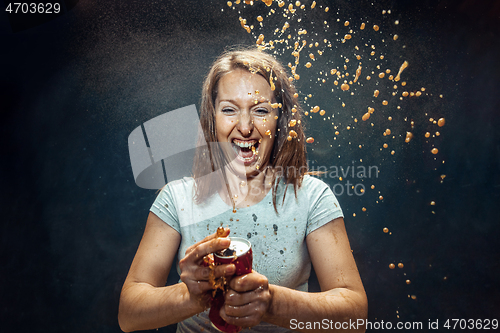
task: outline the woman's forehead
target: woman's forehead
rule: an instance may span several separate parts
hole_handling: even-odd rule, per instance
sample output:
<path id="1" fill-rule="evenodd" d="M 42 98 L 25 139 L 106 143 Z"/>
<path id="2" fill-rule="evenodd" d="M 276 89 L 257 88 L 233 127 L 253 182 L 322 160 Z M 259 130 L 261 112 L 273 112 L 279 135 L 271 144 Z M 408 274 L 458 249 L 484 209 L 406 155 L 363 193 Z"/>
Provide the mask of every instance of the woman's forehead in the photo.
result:
<path id="1" fill-rule="evenodd" d="M 227 95 L 241 95 L 241 96 L 258 94 L 265 97 L 271 99 L 274 94 L 268 81 L 261 75 L 256 73 L 252 73 L 243 69 L 237 69 L 231 71 L 223 76 L 221 78 L 218 83 L 217 92 L 218 98 L 222 98 Z"/>

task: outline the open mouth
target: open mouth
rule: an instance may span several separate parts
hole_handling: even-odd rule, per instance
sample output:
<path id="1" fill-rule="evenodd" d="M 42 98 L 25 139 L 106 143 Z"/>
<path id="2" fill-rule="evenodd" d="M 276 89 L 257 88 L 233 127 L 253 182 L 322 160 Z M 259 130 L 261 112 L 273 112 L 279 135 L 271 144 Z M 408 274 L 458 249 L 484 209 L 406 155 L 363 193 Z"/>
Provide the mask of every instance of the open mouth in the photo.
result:
<path id="1" fill-rule="evenodd" d="M 259 141 L 255 140 L 246 140 L 248 141 L 233 139 L 232 143 L 232 147 L 236 154 L 238 159 L 246 164 L 254 162 L 258 153 L 260 145 L 259 146 Z"/>

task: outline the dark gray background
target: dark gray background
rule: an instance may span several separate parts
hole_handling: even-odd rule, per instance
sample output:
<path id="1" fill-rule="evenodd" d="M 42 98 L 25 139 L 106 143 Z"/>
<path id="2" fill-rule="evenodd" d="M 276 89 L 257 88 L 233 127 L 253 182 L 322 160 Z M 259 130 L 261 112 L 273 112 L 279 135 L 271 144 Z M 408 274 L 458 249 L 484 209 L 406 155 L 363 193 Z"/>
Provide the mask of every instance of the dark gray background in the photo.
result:
<path id="1" fill-rule="evenodd" d="M 255 41 L 240 27 L 237 12 L 228 10 L 225 1 L 77 1 L 67 2 L 66 12 L 55 19 L 23 30 L 21 21 L 15 30 L 4 11 L 0 15 L 1 60 L 0 83 L 0 157 L 1 218 L 0 289 L 2 331 L 118 332 L 117 311 L 120 290 L 141 237 L 155 191 L 141 189 L 134 184 L 126 139 L 133 129 L 155 116 L 187 105 L 199 103 L 202 80 L 211 62 L 228 45 L 251 44 Z M 428 110 L 446 117 L 447 123 L 437 144 L 440 151 L 437 162 L 426 150 L 401 145 L 395 158 L 380 155 L 381 132 L 356 131 L 365 138 L 348 137 L 366 148 L 361 152 L 340 141 L 332 141 L 332 126 L 312 120 L 308 123 L 309 133 L 317 138 L 308 158 L 317 165 L 350 165 L 353 159 L 380 166 L 382 176 L 372 181 L 385 197 L 383 203 L 374 204 L 374 197 L 339 196 L 352 246 L 369 300 L 369 319 L 373 321 L 423 321 L 453 318 L 499 318 L 498 283 L 500 277 L 498 241 L 500 176 L 499 107 L 500 12 L 499 1 L 407 1 L 377 1 L 373 7 L 367 2 L 328 1 L 330 8 L 339 8 L 346 19 L 378 17 L 381 9 L 391 9 L 394 18 L 401 18 L 400 35 L 406 39 L 407 49 L 399 49 L 414 67 L 406 73 L 436 94 L 409 108 L 420 125 L 426 120 L 421 111 Z M 328 105 L 333 97 L 317 93 L 318 104 Z M 388 270 L 388 263 L 405 262 L 404 270 Z M 393 131 L 406 131 L 406 125 L 393 125 Z M 428 147 L 418 137 L 413 147 Z M 384 226 L 393 231 L 391 236 L 381 233 Z M 446 174 L 445 183 L 439 184 L 439 174 Z M 431 199 L 437 202 L 436 208 L 428 206 Z M 413 281 L 408 287 L 404 282 L 407 277 Z M 338 180 L 326 179 L 333 185 Z"/>

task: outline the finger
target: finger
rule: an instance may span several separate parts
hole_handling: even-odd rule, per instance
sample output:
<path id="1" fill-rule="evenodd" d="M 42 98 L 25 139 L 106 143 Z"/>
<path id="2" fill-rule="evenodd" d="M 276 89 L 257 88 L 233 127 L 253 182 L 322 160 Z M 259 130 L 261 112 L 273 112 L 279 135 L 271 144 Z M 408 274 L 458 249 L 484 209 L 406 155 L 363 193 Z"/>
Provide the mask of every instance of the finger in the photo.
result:
<path id="1" fill-rule="evenodd" d="M 265 302 L 268 295 L 266 290 L 261 286 L 256 289 L 255 290 L 241 293 L 237 292 L 234 290 L 229 288 L 225 294 L 225 304 L 233 306 L 243 306 L 250 303 L 254 302 L 258 302 L 262 301 Z"/>
<path id="2" fill-rule="evenodd" d="M 227 302 L 224 306 L 224 311 L 227 317 L 236 317 L 241 318 L 245 317 L 252 316 L 255 314 L 258 314 L 257 309 L 258 311 L 258 307 L 254 304 L 250 303 L 248 303 L 244 305 L 238 306 L 228 305 Z"/>
<path id="3" fill-rule="evenodd" d="M 232 276 L 236 270 L 234 264 L 228 264 L 224 265 L 219 265 L 214 268 L 214 278 L 218 278 L 223 276 L 228 277 Z M 211 269 L 209 267 L 201 266 L 197 266 L 193 273 L 191 280 L 194 281 L 208 281 L 210 276 Z M 190 278 L 185 278 L 188 279 Z"/>
<path id="4" fill-rule="evenodd" d="M 205 255 L 219 251 L 228 248 L 230 244 L 230 239 L 226 238 L 215 238 L 208 241 L 200 244 L 188 253 L 186 255 L 184 259 L 188 260 L 192 260 L 196 262 L 201 262 L 201 261 Z"/>
<path id="5" fill-rule="evenodd" d="M 236 272 L 236 268 L 234 264 L 220 264 L 222 265 L 217 265 L 214 270 L 215 272 L 215 278 L 223 276 L 228 277 L 232 276 Z"/>
<path id="6" fill-rule="evenodd" d="M 268 281 L 266 277 L 254 271 L 254 272 L 233 278 L 230 282 L 229 285 L 230 288 L 240 293 L 256 290 L 257 288 L 261 287 L 264 289 L 268 289 Z"/>
<path id="7" fill-rule="evenodd" d="M 200 245 L 211 240 L 220 237 L 216 234 L 218 233 L 216 232 L 212 234 L 207 236 L 202 240 L 188 247 L 185 253 L 186 255 L 190 252 L 195 248 Z M 224 233 L 222 237 L 226 237 L 229 235 L 230 231 L 230 229 L 228 228 L 224 228 Z"/>
<path id="8" fill-rule="evenodd" d="M 261 320 L 262 316 L 261 311 L 252 311 L 252 304 L 250 304 L 241 309 L 234 309 L 234 312 L 231 308 L 227 306 L 223 306 L 220 311 L 220 314 L 223 320 L 230 324 L 242 327 L 252 327 L 259 324 Z M 237 316 L 231 316 L 226 312 L 237 313 Z M 246 313 L 246 315 L 243 314 Z"/>

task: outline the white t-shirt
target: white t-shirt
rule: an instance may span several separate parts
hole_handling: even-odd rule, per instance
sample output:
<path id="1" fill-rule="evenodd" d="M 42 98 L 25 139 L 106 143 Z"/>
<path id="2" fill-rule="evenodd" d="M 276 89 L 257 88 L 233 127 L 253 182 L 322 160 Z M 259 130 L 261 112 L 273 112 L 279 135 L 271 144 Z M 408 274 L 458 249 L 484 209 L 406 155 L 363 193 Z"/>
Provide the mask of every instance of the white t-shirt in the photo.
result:
<path id="1" fill-rule="evenodd" d="M 271 191 L 258 203 L 249 207 L 239 208 L 234 213 L 232 206 L 226 205 L 217 192 L 202 204 L 198 205 L 194 202 L 194 179 L 186 178 L 170 183 L 162 189 L 151 208 L 151 212 L 180 233 L 182 237 L 177 259 L 182 259 L 187 248 L 216 231 L 219 226 L 229 227 L 231 231 L 230 236 L 246 238 L 251 242 L 253 253 L 253 269 L 268 278 L 269 283 L 308 292 L 308 281 L 311 269 L 311 263 L 306 244 L 306 237 L 310 232 L 343 215 L 340 205 L 328 185 L 316 178 L 306 175 L 295 197 L 293 187 L 289 185 L 284 202 L 282 203 L 284 184 L 280 184 L 277 193 L 277 200 L 278 215 L 274 210 Z M 211 326 L 207 311 L 178 324 L 178 332 L 218 332 Z M 290 331 L 265 323 L 251 328 L 251 332 L 285 332 Z M 177 268 L 180 275 L 178 263 Z"/>

